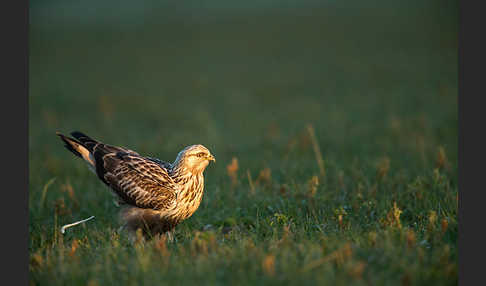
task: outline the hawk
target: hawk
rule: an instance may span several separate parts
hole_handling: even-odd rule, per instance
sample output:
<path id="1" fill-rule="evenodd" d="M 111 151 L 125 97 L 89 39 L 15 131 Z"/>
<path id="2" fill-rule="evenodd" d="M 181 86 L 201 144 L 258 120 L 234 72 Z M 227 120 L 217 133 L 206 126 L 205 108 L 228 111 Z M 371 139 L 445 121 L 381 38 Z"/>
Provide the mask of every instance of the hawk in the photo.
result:
<path id="1" fill-rule="evenodd" d="M 190 145 L 181 150 L 172 164 L 155 158 L 143 156 L 132 150 L 102 143 L 80 132 L 71 132 L 73 139 L 58 132 L 56 133 L 64 142 L 67 149 L 85 161 L 98 178 L 112 190 L 121 207 L 120 216 L 123 228 L 129 230 L 131 234 L 140 228 L 146 239 L 161 234 L 167 234 L 168 238 L 172 241 L 172 232 L 176 225 L 188 218 L 197 210 L 203 197 L 204 183 L 203 173 L 210 161 L 216 161 L 214 157 L 207 148 L 202 145 Z"/>

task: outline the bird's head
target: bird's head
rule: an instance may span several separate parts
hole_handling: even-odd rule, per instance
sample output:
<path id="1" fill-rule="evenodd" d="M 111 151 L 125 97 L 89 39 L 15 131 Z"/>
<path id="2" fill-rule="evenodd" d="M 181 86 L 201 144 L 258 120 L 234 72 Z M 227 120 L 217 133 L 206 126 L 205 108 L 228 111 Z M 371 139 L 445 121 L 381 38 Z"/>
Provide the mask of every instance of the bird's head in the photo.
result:
<path id="1" fill-rule="evenodd" d="M 176 158 L 175 165 L 181 165 L 194 174 L 198 174 L 203 172 L 209 163 L 209 161 L 215 161 L 215 158 L 210 152 L 207 148 L 202 145 L 198 144 L 199 145 L 194 145 L 188 146 L 181 151 Z"/>

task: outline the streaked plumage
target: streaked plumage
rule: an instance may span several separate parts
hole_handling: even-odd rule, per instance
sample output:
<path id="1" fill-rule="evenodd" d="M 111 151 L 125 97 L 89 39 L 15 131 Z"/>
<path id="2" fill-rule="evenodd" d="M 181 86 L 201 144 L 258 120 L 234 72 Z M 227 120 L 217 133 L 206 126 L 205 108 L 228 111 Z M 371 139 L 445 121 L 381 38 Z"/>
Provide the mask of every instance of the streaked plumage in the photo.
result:
<path id="1" fill-rule="evenodd" d="M 56 133 L 64 142 L 66 148 L 76 155 L 84 159 L 92 171 L 97 174 L 98 178 L 113 190 L 122 208 L 120 214 L 123 225 L 130 231 L 135 231 L 140 227 L 146 236 L 150 236 L 165 233 L 172 231 L 177 224 L 191 216 L 198 208 L 203 196 L 204 182 L 203 172 L 211 160 L 216 161 L 208 149 L 202 145 L 192 145 L 183 149 L 172 164 L 155 158 L 141 156 L 136 152 L 125 148 L 108 145 L 95 140 L 79 132 L 72 132 L 72 138 Z"/>

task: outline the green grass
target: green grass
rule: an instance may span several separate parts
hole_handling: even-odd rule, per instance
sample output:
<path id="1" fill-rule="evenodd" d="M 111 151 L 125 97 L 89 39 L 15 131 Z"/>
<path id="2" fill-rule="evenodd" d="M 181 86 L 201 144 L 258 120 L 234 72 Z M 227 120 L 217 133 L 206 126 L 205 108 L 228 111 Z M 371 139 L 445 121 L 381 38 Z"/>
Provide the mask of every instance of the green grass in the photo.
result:
<path id="1" fill-rule="evenodd" d="M 333 5 L 322 8 L 275 9 L 225 13 L 217 10 L 207 15 L 185 7 L 166 7 L 147 14 L 142 24 L 117 26 L 100 23 L 89 25 L 66 23 L 59 25 L 40 21 L 33 9 L 30 33 L 29 162 L 29 268 L 31 285 L 220 285 L 281 284 L 322 285 L 457 285 L 458 265 L 457 172 L 457 16 L 452 5 L 385 2 L 380 7 L 355 9 Z M 206 145 L 218 160 L 205 171 L 205 194 L 198 212 L 176 228 L 177 243 L 151 242 L 131 244 L 122 233 L 118 234 L 117 209 L 107 188 L 89 171 L 84 163 L 64 149 L 55 131 L 67 133 L 77 129 L 107 143 L 125 146 L 143 154 L 171 161 L 184 146 L 197 143 Z M 60 234 L 60 226 L 93 215 L 97 218 Z M 239 169 L 231 176 L 226 168 L 237 157 Z M 323 172 L 319 166 L 315 143 L 322 154 Z M 310 136 L 308 125 L 314 127 L 315 137 Z"/>

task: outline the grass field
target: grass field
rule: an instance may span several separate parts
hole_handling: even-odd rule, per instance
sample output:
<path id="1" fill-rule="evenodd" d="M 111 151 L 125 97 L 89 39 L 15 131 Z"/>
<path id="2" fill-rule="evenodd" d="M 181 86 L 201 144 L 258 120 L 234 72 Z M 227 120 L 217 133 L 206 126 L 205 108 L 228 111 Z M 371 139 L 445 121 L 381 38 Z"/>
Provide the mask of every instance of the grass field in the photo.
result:
<path id="1" fill-rule="evenodd" d="M 458 277 L 457 98 L 457 3 L 450 1 L 374 1 L 374 7 L 358 3 L 358 9 L 331 1 L 327 4 L 289 5 L 278 9 L 267 6 L 239 8 L 166 4 L 147 11 L 132 10 L 145 16 L 128 16 L 113 7 L 113 11 L 127 18 L 110 17 L 101 10 L 78 7 L 76 11 L 93 12 L 84 18 L 70 16 L 68 7 L 56 6 L 57 1 L 31 2 L 29 86 L 29 278 L 32 285 L 286 285 L 456 285 Z M 205 171 L 205 194 L 198 212 L 176 228 L 176 243 L 155 240 L 132 245 L 124 235 L 118 233 L 117 209 L 108 190 L 86 167 L 84 163 L 64 149 L 54 132 L 68 133 L 77 129 L 106 143 L 125 146 L 143 154 L 171 161 L 184 146 L 197 143 L 206 145 L 218 160 Z M 60 235 L 60 226 L 93 215 L 97 218 Z"/>

